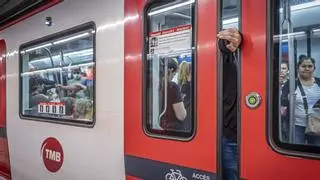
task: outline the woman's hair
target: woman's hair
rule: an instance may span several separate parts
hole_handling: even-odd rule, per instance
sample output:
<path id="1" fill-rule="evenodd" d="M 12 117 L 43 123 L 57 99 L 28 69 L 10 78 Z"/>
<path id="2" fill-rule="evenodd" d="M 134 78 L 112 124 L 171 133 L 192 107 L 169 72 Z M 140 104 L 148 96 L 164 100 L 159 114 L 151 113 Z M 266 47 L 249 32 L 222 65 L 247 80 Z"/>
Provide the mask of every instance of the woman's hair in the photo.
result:
<path id="1" fill-rule="evenodd" d="M 161 58 L 160 60 L 160 64 L 159 73 L 160 77 L 164 77 L 166 72 L 165 71 L 165 61 L 167 61 L 167 67 L 168 65 L 167 69 L 170 70 L 171 68 L 172 72 L 176 72 L 178 69 L 178 61 L 174 58 Z M 151 70 L 150 68 L 149 70 Z"/>
<path id="2" fill-rule="evenodd" d="M 190 67 L 188 62 L 184 61 L 180 64 L 178 79 L 178 84 L 181 85 L 186 83 L 187 82 L 187 78 L 190 73 Z"/>
<path id="3" fill-rule="evenodd" d="M 302 59 L 306 59 L 308 57 L 306 55 L 302 54 L 303 55 L 299 55 L 299 61 Z"/>
<path id="4" fill-rule="evenodd" d="M 311 58 L 312 57 L 308 58 L 307 56 L 303 56 L 301 55 L 299 56 L 298 67 L 300 67 L 300 65 L 304 62 L 302 61 L 309 60 L 312 62 L 312 63 L 315 69 L 315 59 Z"/>

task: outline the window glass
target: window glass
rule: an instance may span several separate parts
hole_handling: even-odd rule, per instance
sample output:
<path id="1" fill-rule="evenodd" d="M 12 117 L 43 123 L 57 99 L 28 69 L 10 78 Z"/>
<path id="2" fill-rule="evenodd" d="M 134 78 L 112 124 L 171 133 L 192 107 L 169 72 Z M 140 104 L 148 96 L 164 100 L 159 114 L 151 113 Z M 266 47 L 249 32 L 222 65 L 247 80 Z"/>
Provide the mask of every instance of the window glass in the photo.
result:
<path id="1" fill-rule="evenodd" d="M 94 84 L 95 79 L 94 54 L 94 41 L 95 31 L 91 23 L 89 26 L 77 28 L 33 42 L 21 46 L 20 51 L 20 87 L 21 99 L 20 110 L 23 117 L 70 123 L 79 122 L 77 123 L 91 124 L 94 120 Z"/>
<path id="2" fill-rule="evenodd" d="M 240 9 L 239 8 L 240 0 L 230 0 L 226 1 L 222 1 L 222 9 L 221 13 L 222 25 L 222 29 L 235 28 L 239 28 L 239 13 Z"/>
<path id="3" fill-rule="evenodd" d="M 303 151 L 312 153 L 319 152 L 320 142 L 320 69 L 315 68 L 320 66 L 320 53 L 319 35 L 320 21 L 316 18 L 320 16 L 320 2 L 309 0 L 280 0 L 275 2 L 273 10 L 275 15 L 274 20 L 275 31 L 274 34 L 274 73 L 278 75 L 274 78 L 275 88 L 278 93 L 275 93 L 274 102 L 278 102 L 276 106 L 273 106 L 274 117 L 279 117 L 274 119 L 274 129 L 273 134 L 275 142 L 283 148 L 298 151 Z"/>
<path id="4" fill-rule="evenodd" d="M 166 135 L 185 138 L 189 138 L 193 135 L 195 119 L 194 116 L 194 69 L 195 65 L 194 52 L 194 1 L 171 1 L 171 3 L 153 4 L 149 7 L 146 13 L 146 33 L 144 69 L 144 92 L 145 127 L 148 133 L 155 135 Z"/>

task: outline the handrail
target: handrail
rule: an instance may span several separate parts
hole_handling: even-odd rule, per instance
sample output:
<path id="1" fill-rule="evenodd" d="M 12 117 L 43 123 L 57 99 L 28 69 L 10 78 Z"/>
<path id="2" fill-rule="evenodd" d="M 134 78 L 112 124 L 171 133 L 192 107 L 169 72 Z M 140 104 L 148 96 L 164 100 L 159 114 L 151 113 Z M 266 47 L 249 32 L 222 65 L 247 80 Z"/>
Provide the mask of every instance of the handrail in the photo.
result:
<path id="1" fill-rule="evenodd" d="M 163 59 L 165 60 L 164 77 L 164 108 L 162 112 L 163 113 L 160 113 L 159 117 L 159 121 L 165 113 L 167 109 L 167 92 L 168 76 L 168 62 L 167 58 Z"/>
<path id="2" fill-rule="evenodd" d="M 295 68 L 294 51 L 294 47 L 293 36 L 291 35 L 293 31 L 291 17 L 290 0 L 284 0 L 283 9 L 283 20 L 282 29 L 283 27 L 285 22 L 287 22 L 286 27 L 287 27 L 288 45 L 288 51 L 289 63 L 288 61 L 289 67 L 289 104 L 290 102 L 289 110 L 290 114 L 289 115 L 289 123 L 290 127 L 289 134 L 289 142 L 294 144 L 295 140 L 295 103 L 296 99 L 295 88 L 295 78 L 296 80 Z M 280 35 L 280 40 L 281 40 L 281 36 Z M 281 41 L 280 42 L 281 45 Z"/>

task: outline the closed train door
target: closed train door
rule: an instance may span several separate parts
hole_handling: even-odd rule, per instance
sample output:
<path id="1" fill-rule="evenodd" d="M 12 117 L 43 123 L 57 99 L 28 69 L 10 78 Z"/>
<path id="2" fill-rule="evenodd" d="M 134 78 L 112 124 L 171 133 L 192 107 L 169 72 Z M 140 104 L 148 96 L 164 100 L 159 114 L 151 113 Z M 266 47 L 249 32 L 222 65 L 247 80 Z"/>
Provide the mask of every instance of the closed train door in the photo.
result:
<path id="1" fill-rule="evenodd" d="M 9 154 L 8 143 L 7 139 L 6 126 L 6 57 L 6 44 L 4 40 L 0 40 L 0 179 L 10 179 L 10 171 Z"/>
<path id="2" fill-rule="evenodd" d="M 217 165 L 216 161 L 217 147 L 216 141 L 217 137 L 217 88 L 216 33 L 217 1 L 172 0 L 165 1 L 125 0 L 125 75 L 125 109 L 125 162 L 127 179 L 150 179 L 154 180 L 161 179 L 171 180 L 176 179 L 182 180 L 191 179 L 216 179 Z"/>
<path id="3" fill-rule="evenodd" d="M 320 166 L 320 147 L 319 127 L 318 115 L 320 94 L 319 82 L 320 72 L 319 67 L 320 57 L 319 30 L 320 2 L 313 0 L 281 0 L 277 1 L 265 0 L 243 0 L 241 8 L 242 14 L 240 19 L 241 29 L 244 35 L 244 43 L 242 48 L 240 61 L 241 85 L 241 158 L 241 178 L 251 180 L 290 179 L 318 179 Z"/>

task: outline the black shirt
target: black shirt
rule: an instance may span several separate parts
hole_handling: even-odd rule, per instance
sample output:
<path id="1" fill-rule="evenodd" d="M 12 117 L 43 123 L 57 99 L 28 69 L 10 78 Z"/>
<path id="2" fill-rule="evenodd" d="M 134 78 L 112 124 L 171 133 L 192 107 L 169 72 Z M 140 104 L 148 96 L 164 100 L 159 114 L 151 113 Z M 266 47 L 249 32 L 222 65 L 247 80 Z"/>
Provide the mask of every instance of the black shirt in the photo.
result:
<path id="1" fill-rule="evenodd" d="M 185 95 L 183 99 L 184 104 L 187 114 L 185 120 L 183 121 L 184 125 L 184 129 L 186 132 L 190 132 L 191 130 L 192 117 L 191 110 L 192 106 L 191 101 L 191 82 L 187 81 L 187 82 L 181 85 L 181 93 L 185 94 Z"/>
<path id="2" fill-rule="evenodd" d="M 235 54 L 226 49 L 226 48 L 223 43 L 223 41 L 219 41 L 219 47 L 222 53 L 223 61 L 223 137 L 227 138 L 228 139 L 237 140 L 237 111 L 238 99 L 237 95 L 238 87 L 237 81 L 238 75 L 237 60 Z"/>
<path id="3" fill-rule="evenodd" d="M 42 76 L 36 75 L 35 76 L 31 76 L 29 80 L 29 93 L 31 94 L 35 92 L 36 91 L 40 91 L 37 93 L 45 93 L 43 92 L 47 89 L 40 86 L 45 85 L 51 85 L 51 86 L 55 85 L 55 82 L 41 77 Z"/>
<path id="4" fill-rule="evenodd" d="M 184 104 L 186 109 L 191 106 L 191 82 L 187 81 L 187 82 L 181 85 L 181 93 L 185 94 L 185 96 L 183 100 Z"/>
<path id="5" fill-rule="evenodd" d="M 173 108 L 173 104 L 179 103 L 182 102 L 182 99 L 179 86 L 174 82 L 168 82 L 167 91 L 167 104 L 166 111 L 164 115 L 161 119 L 161 121 L 160 125 L 163 129 L 168 130 L 181 130 L 182 126 L 182 121 L 178 120 L 176 116 L 175 112 Z"/>

